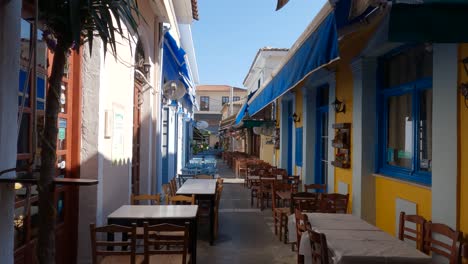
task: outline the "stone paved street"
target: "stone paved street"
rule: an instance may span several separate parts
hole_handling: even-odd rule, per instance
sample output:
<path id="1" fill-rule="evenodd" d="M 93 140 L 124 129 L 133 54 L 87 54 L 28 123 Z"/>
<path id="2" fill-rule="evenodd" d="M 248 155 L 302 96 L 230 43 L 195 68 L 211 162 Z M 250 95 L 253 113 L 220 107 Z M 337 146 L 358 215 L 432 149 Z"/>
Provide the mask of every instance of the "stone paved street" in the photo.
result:
<path id="1" fill-rule="evenodd" d="M 269 208 L 261 211 L 255 207 L 250 207 L 250 190 L 244 187 L 239 183 L 225 183 L 221 201 L 219 216 L 220 217 L 219 236 L 214 246 L 210 246 L 206 237 L 207 232 L 201 227 L 198 255 L 198 263 L 221 264 L 251 264 L 272 263 L 279 264 L 296 262 L 296 253 L 291 251 L 291 246 L 280 241 L 274 234 L 272 213 Z M 219 174 L 228 182 L 235 177 L 233 173 L 222 161 L 218 161 Z"/>

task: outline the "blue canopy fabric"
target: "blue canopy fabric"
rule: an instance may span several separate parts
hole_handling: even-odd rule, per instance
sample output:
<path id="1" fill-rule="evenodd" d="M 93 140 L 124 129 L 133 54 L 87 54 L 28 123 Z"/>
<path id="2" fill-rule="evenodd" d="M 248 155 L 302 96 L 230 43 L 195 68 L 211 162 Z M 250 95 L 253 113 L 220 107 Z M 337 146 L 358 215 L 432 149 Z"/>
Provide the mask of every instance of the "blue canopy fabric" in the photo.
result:
<path id="1" fill-rule="evenodd" d="M 308 37 L 291 58 L 265 87 L 259 91 L 257 96 L 251 99 L 243 108 L 236 119 L 236 124 L 241 121 L 245 113 L 245 107 L 251 117 L 266 106 L 288 91 L 309 74 L 322 67 L 339 58 L 337 25 L 336 24 L 335 13 L 333 10 L 324 20 L 316 30 Z"/>
<path id="2" fill-rule="evenodd" d="M 191 80 L 188 68 L 185 59 L 185 52 L 182 48 L 178 46 L 175 40 L 169 32 L 166 32 L 164 36 L 163 53 L 163 76 L 165 81 L 174 80 L 179 80 L 183 82 L 187 89 L 187 94 L 184 95 L 183 100 L 184 103 L 187 108 L 192 109 L 194 102 L 194 96 L 189 92 L 193 89 L 189 89 L 194 86 Z"/>
<path id="3" fill-rule="evenodd" d="M 235 123 L 233 124 L 238 125 L 239 125 L 241 121 L 242 121 L 245 116 L 245 114 L 248 109 L 248 101 L 255 95 L 258 90 L 256 90 L 250 93 L 249 93 L 246 101 L 241 108 L 236 117 Z"/>

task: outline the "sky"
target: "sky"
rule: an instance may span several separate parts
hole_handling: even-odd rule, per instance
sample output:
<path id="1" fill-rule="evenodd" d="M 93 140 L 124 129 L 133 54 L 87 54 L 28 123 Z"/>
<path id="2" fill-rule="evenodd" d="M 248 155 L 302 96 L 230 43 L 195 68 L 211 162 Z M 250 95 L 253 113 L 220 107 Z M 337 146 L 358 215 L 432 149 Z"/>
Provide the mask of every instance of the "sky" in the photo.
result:
<path id="1" fill-rule="evenodd" d="M 306 28 L 327 0 L 290 0 L 288 4 L 278 11 L 275 11 L 277 0 L 198 0 L 199 21 L 195 21 L 192 25 L 192 32 L 200 79 L 200 84 L 224 84 L 239 87 L 244 87 L 242 83 L 258 50 L 263 47 L 290 48 Z"/>

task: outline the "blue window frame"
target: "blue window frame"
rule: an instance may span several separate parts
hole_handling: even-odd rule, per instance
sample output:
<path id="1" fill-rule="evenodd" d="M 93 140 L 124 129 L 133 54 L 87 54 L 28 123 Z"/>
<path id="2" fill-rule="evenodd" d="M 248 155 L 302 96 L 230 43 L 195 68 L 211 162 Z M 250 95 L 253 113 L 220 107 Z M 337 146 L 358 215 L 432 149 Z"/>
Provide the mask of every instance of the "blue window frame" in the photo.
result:
<path id="1" fill-rule="evenodd" d="M 379 173 L 397 178 L 427 185 L 431 185 L 432 156 L 432 51 L 424 46 L 413 46 L 397 50 L 381 58 L 379 62 L 379 113 L 379 136 L 378 149 Z"/>

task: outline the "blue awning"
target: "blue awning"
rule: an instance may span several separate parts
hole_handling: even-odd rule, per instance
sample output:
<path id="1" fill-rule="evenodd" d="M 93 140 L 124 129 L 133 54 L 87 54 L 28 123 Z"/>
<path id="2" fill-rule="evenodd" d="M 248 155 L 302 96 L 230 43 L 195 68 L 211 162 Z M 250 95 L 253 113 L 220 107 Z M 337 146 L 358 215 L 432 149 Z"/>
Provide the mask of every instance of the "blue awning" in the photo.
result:
<path id="1" fill-rule="evenodd" d="M 256 96 L 251 99 L 245 107 L 248 109 L 248 113 L 252 116 L 292 88 L 302 80 L 315 71 L 339 58 L 338 45 L 338 35 L 335 17 L 335 12 L 331 11 L 316 29 L 304 42 L 296 51 L 289 60 L 272 79 L 269 83 L 258 91 Z M 236 124 L 242 120 L 244 113 L 241 109 L 240 116 L 237 117 Z"/>
<path id="2" fill-rule="evenodd" d="M 175 40 L 168 31 L 164 34 L 163 57 L 163 75 L 164 81 L 179 80 L 183 82 L 187 89 L 187 94 L 183 98 L 184 105 L 188 108 L 192 109 L 194 102 L 194 98 L 195 96 L 190 92 L 194 90 L 194 85 L 191 79 L 185 58 L 186 53 L 182 48 L 178 46 Z"/>

